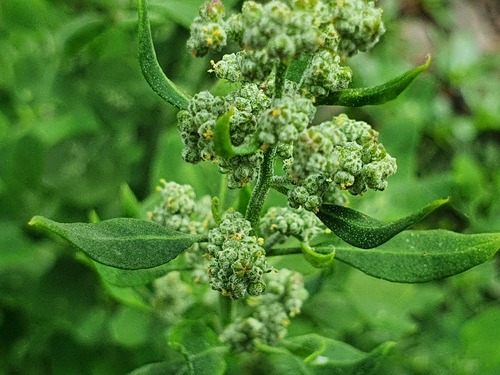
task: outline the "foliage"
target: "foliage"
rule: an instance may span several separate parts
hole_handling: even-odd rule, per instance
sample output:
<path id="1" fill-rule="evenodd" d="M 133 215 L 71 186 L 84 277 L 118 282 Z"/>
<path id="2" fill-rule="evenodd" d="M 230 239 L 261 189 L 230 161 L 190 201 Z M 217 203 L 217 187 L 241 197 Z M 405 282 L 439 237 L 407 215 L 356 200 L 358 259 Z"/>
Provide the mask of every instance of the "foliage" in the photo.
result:
<path id="1" fill-rule="evenodd" d="M 457 25 L 458 10 L 442 2 L 381 2 L 386 31 L 381 42 L 368 53 L 354 53 L 372 48 L 381 31 L 375 21 L 376 37 L 350 38 L 347 13 L 338 13 L 339 55 L 322 49 L 298 59 L 295 51 L 316 37 L 290 20 L 288 34 L 297 27 L 303 38 L 291 50 L 288 38 L 266 45 L 258 33 L 246 40 L 262 63 L 261 49 L 272 49 L 271 59 L 288 65 L 282 98 L 273 97 L 280 80 L 269 80 L 267 95 L 241 83 L 230 67 L 235 60 L 216 50 L 209 58 L 193 59 L 184 52 L 184 44 L 199 47 L 186 30 L 198 13 L 202 0 L 139 2 L 141 37 L 137 40 L 137 4 L 124 0 L 66 2 L 4 0 L 0 5 L 0 41 L 4 71 L 0 77 L 0 238 L 0 372 L 11 373 L 268 373 L 496 374 L 500 366 L 497 350 L 499 282 L 495 254 L 499 247 L 500 206 L 496 197 L 500 187 L 498 132 L 498 53 L 479 50 L 471 32 Z M 263 147 L 294 142 L 308 128 L 315 131 L 307 136 L 328 138 L 333 125 L 346 124 L 336 141 L 319 150 L 279 147 L 268 185 L 276 190 L 256 197 L 261 174 L 255 165 L 271 159 Z M 326 192 L 318 168 L 290 164 L 286 159 L 307 160 L 334 153 L 344 158 L 340 170 L 329 166 L 327 179 L 353 194 L 377 187 L 386 191 L 350 196 L 348 208 L 340 191 Z M 212 140 L 196 134 L 198 146 L 191 149 L 193 121 L 206 113 L 214 134 Z M 352 165 L 374 165 L 386 159 L 389 172 L 371 182 Z M 36 212 L 31 224 L 71 241 L 83 252 L 70 252 L 67 243 L 50 241 L 25 225 Z M 369 139 L 380 132 L 369 159 L 358 157 L 366 138 L 352 135 L 353 126 L 362 128 Z M 176 128 L 176 110 L 154 96 L 143 77 L 137 57 L 138 41 L 145 78 L 161 97 L 183 111 L 179 118 L 183 144 Z M 251 81 L 263 79 L 247 57 L 242 70 Z M 311 96 L 290 95 L 303 76 Z M 235 1 L 224 1 L 228 17 L 241 6 Z M 238 20 L 233 19 L 226 38 L 238 36 Z M 149 194 L 161 176 L 180 183 L 162 182 L 158 193 Z M 432 44 L 424 45 L 415 29 L 432 35 Z M 186 165 L 181 159 L 208 160 L 219 162 Z M 194 30 L 223 30 L 203 27 L 203 19 L 196 19 Z M 295 1 L 296 7 L 311 7 L 317 1 Z M 216 24 L 230 19 L 205 13 Z M 238 301 L 217 297 L 211 286 Z M 390 153 L 398 162 L 398 173 L 392 172 Z M 368 18 L 377 20 L 379 8 L 372 8 Z M 153 38 L 143 38 L 148 28 L 147 10 Z M 261 98 L 258 109 L 248 110 L 256 98 Z M 205 100 L 203 106 L 194 106 L 193 97 Z M 478 266 L 448 279 L 431 282 Z M 307 125 L 315 111 L 314 128 Z M 430 51 L 434 59 L 421 62 Z M 256 134 L 256 123 L 265 126 Z"/>

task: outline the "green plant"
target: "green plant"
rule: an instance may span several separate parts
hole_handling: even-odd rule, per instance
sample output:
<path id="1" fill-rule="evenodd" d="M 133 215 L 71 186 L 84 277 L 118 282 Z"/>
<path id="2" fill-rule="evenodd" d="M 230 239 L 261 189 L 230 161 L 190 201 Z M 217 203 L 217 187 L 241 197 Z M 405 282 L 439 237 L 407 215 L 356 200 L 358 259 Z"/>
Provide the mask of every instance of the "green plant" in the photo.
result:
<path id="1" fill-rule="evenodd" d="M 335 258 L 378 278 L 397 282 L 414 283 L 439 279 L 459 273 L 489 259 L 499 248 L 500 235 L 495 233 L 466 235 L 440 230 L 405 230 L 445 203 L 447 199 L 437 200 L 412 215 L 390 223 L 380 221 L 347 207 L 347 193 L 360 195 L 369 190 L 385 190 L 388 178 L 396 172 L 396 162 L 378 141 L 378 133 L 365 122 L 352 120 L 342 114 L 318 124 L 313 122 L 317 105 L 339 105 L 351 107 L 381 104 L 398 96 L 430 63 L 430 58 L 422 65 L 380 86 L 361 89 L 348 89 L 352 73 L 346 62 L 349 57 L 374 45 L 384 30 L 379 9 L 364 1 L 272 1 L 262 5 L 250 1 L 243 4 L 242 12 L 225 19 L 222 2 L 214 0 L 206 3 L 194 21 L 188 45 L 193 55 L 217 52 L 231 40 L 244 48 L 241 52 L 225 55 L 211 66 L 214 74 L 232 84 L 222 96 L 205 91 L 189 97 L 165 77 L 156 60 L 149 28 L 146 1 L 139 1 L 140 58 L 145 78 L 156 93 L 180 110 L 178 120 L 184 146 L 183 157 L 187 162 L 213 161 L 226 177 L 227 187 L 242 190 L 237 200 L 230 202 L 224 188 L 217 198 L 196 200 L 192 187 L 164 181 L 159 188 L 161 201 L 149 211 L 149 221 L 144 220 L 143 207 L 130 197 L 130 211 L 138 217 L 116 219 L 90 224 L 61 224 L 39 216 L 33 218 L 30 223 L 64 238 L 88 255 L 103 278 L 116 285 L 129 286 L 152 284 L 151 303 L 172 327 L 169 336 L 170 346 L 184 355 L 185 361 L 174 360 L 141 368 L 138 373 L 178 371 L 220 373 L 235 370 L 235 365 L 226 360 L 234 352 L 261 352 L 265 365 L 283 374 L 292 368 L 301 373 L 369 373 L 393 345 L 385 342 L 370 353 L 361 353 L 342 343 L 312 332 L 284 339 L 290 319 L 299 313 L 306 298 L 318 292 Z M 309 264 L 321 270 L 309 277 L 305 285 L 301 273 L 276 267 L 271 258 L 301 254 Z M 270 188 L 285 195 L 290 207 L 264 207 Z M 219 307 L 215 308 L 207 285 L 221 294 Z M 195 305 L 213 313 L 203 318 L 192 310 Z M 281 161 L 283 171 L 274 165 Z"/>

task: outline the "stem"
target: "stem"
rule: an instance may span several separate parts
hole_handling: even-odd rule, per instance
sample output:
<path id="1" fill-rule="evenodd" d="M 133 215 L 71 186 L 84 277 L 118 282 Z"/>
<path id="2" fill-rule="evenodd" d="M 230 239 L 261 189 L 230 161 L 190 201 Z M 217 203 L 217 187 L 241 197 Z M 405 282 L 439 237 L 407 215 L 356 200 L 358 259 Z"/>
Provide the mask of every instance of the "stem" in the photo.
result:
<path id="1" fill-rule="evenodd" d="M 232 322 L 233 318 L 233 301 L 230 297 L 219 294 L 219 301 L 220 313 L 222 328 L 226 327 L 228 325 Z"/>
<path id="2" fill-rule="evenodd" d="M 276 155 L 277 146 L 272 146 L 264 152 L 264 159 L 260 167 L 259 173 L 256 184 L 252 192 L 245 216 L 250 222 L 255 232 L 257 229 L 261 211 L 270 187 L 272 178 L 274 174 L 274 159 Z M 274 98 L 281 98 L 284 88 L 287 66 L 281 62 L 276 66 L 275 77 L 275 83 Z"/>
<path id="3" fill-rule="evenodd" d="M 300 254 L 302 253 L 302 249 L 298 247 L 293 247 L 291 248 L 277 248 L 266 250 L 267 253 L 266 256 L 278 256 L 287 255 Z"/>
<path id="4" fill-rule="evenodd" d="M 275 79 L 275 83 L 274 98 L 278 99 L 282 97 L 283 89 L 284 89 L 285 79 L 286 73 L 288 66 L 281 62 L 276 66 Z"/>
<path id="5" fill-rule="evenodd" d="M 260 167 L 260 169 L 256 184 L 252 192 L 245 216 L 247 220 L 249 220 L 254 230 L 258 227 L 258 223 L 261 211 L 267 195 L 269 191 L 271 178 L 273 176 L 274 168 L 274 159 L 276 152 L 276 146 L 273 146 L 264 152 L 264 159 Z"/>

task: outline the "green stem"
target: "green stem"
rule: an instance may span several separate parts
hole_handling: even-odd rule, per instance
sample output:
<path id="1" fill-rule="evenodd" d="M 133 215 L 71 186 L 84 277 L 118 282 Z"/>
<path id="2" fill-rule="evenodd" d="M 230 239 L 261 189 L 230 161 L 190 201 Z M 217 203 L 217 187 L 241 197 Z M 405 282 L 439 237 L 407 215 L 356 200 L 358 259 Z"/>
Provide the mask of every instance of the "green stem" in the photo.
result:
<path id="1" fill-rule="evenodd" d="M 233 318 L 233 301 L 230 297 L 219 294 L 219 301 L 220 313 L 222 328 L 226 327 L 228 325 L 232 322 Z"/>
<path id="2" fill-rule="evenodd" d="M 275 79 L 275 83 L 274 98 L 278 99 L 282 97 L 285 81 L 286 73 L 288 66 L 281 62 L 276 66 Z"/>
<path id="3" fill-rule="evenodd" d="M 291 248 L 277 248 L 266 250 L 266 256 L 281 256 L 286 255 L 301 254 L 303 250 L 299 247 L 293 247 Z"/>
<path id="4" fill-rule="evenodd" d="M 245 216 L 250 222 L 254 231 L 258 231 L 258 224 L 263 205 L 269 191 L 274 173 L 274 159 L 276 155 L 277 146 L 272 146 L 264 152 L 264 159 L 260 167 L 259 173 L 256 184 L 252 192 Z M 275 76 L 275 83 L 274 98 L 281 98 L 284 88 L 287 65 L 280 62 L 276 67 Z"/>
<path id="5" fill-rule="evenodd" d="M 276 152 L 276 146 L 273 146 L 264 152 L 264 159 L 260 167 L 260 169 L 256 184 L 252 192 L 245 216 L 247 220 L 249 220 L 254 230 L 258 227 L 258 223 L 261 211 L 270 187 L 270 182 L 274 172 L 274 159 Z"/>

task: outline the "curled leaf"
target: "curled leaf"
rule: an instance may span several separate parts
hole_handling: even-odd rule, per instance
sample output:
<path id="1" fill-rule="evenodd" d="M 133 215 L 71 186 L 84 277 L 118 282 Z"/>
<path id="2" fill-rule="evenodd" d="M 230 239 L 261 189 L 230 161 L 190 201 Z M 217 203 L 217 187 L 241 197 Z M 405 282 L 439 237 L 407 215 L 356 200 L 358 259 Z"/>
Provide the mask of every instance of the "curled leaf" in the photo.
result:
<path id="1" fill-rule="evenodd" d="M 337 105 L 349 107 L 359 107 L 367 105 L 377 105 L 385 103 L 394 99 L 407 88 L 414 79 L 429 67 L 432 57 L 428 55 L 425 63 L 381 85 L 365 88 L 344 89 L 331 92 L 328 96 L 316 100 L 317 105 Z"/>
<path id="2" fill-rule="evenodd" d="M 365 251 L 355 247 L 345 246 L 336 246 L 336 259 L 348 264 L 372 276 L 394 282 L 411 283 L 417 283 L 437 280 L 463 272 L 490 259 L 500 248 L 500 233 L 466 234 L 461 234 L 443 230 L 430 230 L 426 231 L 404 231 L 390 241 L 370 251 Z M 328 251 L 328 248 L 318 247 L 317 252 Z"/>
<path id="3" fill-rule="evenodd" d="M 179 89 L 171 80 L 167 78 L 159 64 L 157 58 L 153 43 L 149 19 L 147 11 L 147 0 L 138 0 L 138 10 L 139 22 L 138 26 L 139 44 L 139 59 L 142 72 L 147 82 L 156 94 L 169 103 L 180 109 L 186 109 L 190 99 L 183 93 Z"/>
<path id="4" fill-rule="evenodd" d="M 259 145 L 255 143 L 245 144 L 234 146 L 231 141 L 230 130 L 230 120 L 234 112 L 234 107 L 231 107 L 228 111 L 217 119 L 214 131 L 213 141 L 216 154 L 224 158 L 228 158 L 239 155 L 247 155 L 255 153 L 259 149 Z"/>
<path id="5" fill-rule="evenodd" d="M 329 267 L 333 262 L 335 255 L 335 248 L 331 247 L 330 251 L 327 253 L 320 253 L 316 252 L 314 248 L 309 246 L 305 243 L 301 243 L 302 251 L 306 260 L 315 268 L 322 268 Z"/>
<path id="6" fill-rule="evenodd" d="M 449 201 L 448 198 L 434 201 L 419 211 L 413 214 L 396 221 L 387 223 L 380 221 L 355 210 L 342 206 L 330 204 L 323 204 L 317 214 L 318 218 L 333 232 L 342 239 L 351 245 L 365 249 L 373 248 L 385 242 L 410 226 L 421 220 L 436 209 Z"/>
<path id="7" fill-rule="evenodd" d="M 129 270 L 146 269 L 160 266 L 172 260 L 193 244 L 205 240 L 204 236 L 193 236 L 170 229 L 148 221 L 129 218 L 122 218 L 107 220 L 93 224 L 83 223 L 59 223 L 41 216 L 35 216 L 28 224 L 54 234 L 66 240 L 97 262 L 112 267 Z"/>

